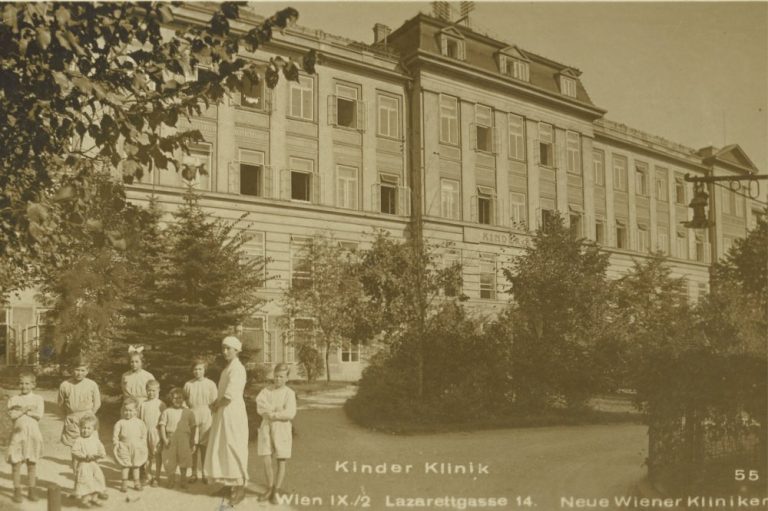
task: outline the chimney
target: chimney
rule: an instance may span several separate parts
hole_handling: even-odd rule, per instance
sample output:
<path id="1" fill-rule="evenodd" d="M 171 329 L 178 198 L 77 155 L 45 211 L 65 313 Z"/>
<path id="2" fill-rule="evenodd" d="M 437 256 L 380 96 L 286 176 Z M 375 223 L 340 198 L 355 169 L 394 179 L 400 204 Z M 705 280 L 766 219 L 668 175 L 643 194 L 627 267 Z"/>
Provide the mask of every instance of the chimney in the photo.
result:
<path id="1" fill-rule="evenodd" d="M 374 44 L 380 43 L 382 42 L 386 43 L 386 39 L 392 31 L 389 27 L 381 23 L 376 23 L 373 28 L 374 36 Z"/>

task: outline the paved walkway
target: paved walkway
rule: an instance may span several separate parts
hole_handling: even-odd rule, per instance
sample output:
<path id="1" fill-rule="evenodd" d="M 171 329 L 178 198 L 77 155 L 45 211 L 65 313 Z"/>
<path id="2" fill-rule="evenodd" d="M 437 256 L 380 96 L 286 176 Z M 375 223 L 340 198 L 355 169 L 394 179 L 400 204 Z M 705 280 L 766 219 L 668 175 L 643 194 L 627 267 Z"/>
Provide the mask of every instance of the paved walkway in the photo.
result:
<path id="1" fill-rule="evenodd" d="M 369 431 L 351 423 L 340 407 L 355 388 L 351 386 L 299 397 L 299 413 L 295 421 L 294 456 L 290 461 L 284 490 L 292 496 L 292 505 L 272 505 L 257 502 L 256 493 L 262 491 L 263 469 L 252 444 L 249 458 L 250 492 L 239 510 L 272 509 L 276 511 L 294 509 L 329 510 L 360 507 L 369 502 L 368 510 L 397 509 L 386 505 L 398 498 L 476 497 L 480 498 L 503 497 L 510 501 L 504 509 L 525 509 L 524 503 L 528 497 L 538 511 L 559 511 L 559 496 L 608 497 L 633 494 L 635 485 L 645 474 L 643 464 L 647 442 L 646 427 L 634 424 L 624 424 L 496 430 L 422 435 L 393 435 Z M 141 492 L 129 491 L 130 502 L 118 491 L 119 473 L 114 463 L 106 462 L 103 467 L 108 480 L 110 499 L 103 508 L 108 511 L 221 511 L 222 498 L 209 495 L 218 488 L 196 484 L 188 491 L 148 488 Z M 46 403 L 46 414 L 40 424 L 46 441 L 45 457 L 39 468 L 40 486 L 55 484 L 70 488 L 72 484 L 68 450 L 58 442 L 61 426 L 52 391 L 41 391 Z M 10 466 L 0 462 L 0 511 L 42 511 L 46 509 L 45 501 L 16 505 L 11 502 Z M 109 451 L 112 424 L 102 425 L 100 434 Z M 466 474 L 448 473 L 451 467 L 462 465 L 468 469 L 472 464 L 477 472 Z M 76 501 L 65 500 L 65 509 L 75 507 Z M 312 499 L 306 506 L 295 499 Z M 365 473 L 367 465 L 374 473 Z M 438 509 L 434 505 L 420 509 Z M 338 504 L 346 498 L 347 506 Z"/>

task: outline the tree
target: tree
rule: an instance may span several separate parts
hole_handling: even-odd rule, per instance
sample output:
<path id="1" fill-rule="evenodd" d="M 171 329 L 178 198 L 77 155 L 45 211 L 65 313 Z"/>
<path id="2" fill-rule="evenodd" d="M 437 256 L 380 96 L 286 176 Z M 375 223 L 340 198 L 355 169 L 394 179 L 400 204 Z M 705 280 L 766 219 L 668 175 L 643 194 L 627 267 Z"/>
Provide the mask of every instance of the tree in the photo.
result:
<path id="1" fill-rule="evenodd" d="M 579 406 L 594 392 L 606 387 L 609 363 L 606 359 L 611 336 L 604 320 L 610 313 L 610 287 L 606 277 L 609 256 L 592 243 L 572 237 L 558 215 L 540 229 L 522 255 L 515 258 L 511 267 L 503 270 L 512 287 L 513 300 L 510 313 L 503 317 L 511 322 L 513 367 L 517 404 L 522 407 L 543 407 L 562 397 L 570 406 Z"/>
<path id="2" fill-rule="evenodd" d="M 623 355 L 620 369 L 622 382 L 637 391 L 637 403 L 644 406 L 655 392 L 664 392 L 666 387 L 661 373 L 666 370 L 668 361 L 695 347 L 697 343 L 694 312 L 688 304 L 686 279 L 673 277 L 664 257 L 658 255 L 641 262 L 636 261 L 632 270 L 618 281 L 615 322 L 619 327 L 616 332 L 616 338 L 621 338 Z"/>
<path id="3" fill-rule="evenodd" d="M 257 295 L 264 282 L 264 259 L 247 255 L 244 246 L 250 238 L 242 217 L 237 221 L 210 220 L 199 205 L 199 196 L 190 188 L 184 196 L 184 202 L 172 215 L 173 221 L 163 232 L 162 250 L 155 268 L 144 267 L 136 270 L 154 274 L 142 277 L 140 283 L 152 282 L 146 289 L 134 288 L 138 294 L 131 300 L 132 310 L 126 311 L 126 323 L 119 339 L 125 344 L 140 344 L 146 347 L 145 355 L 148 363 L 159 378 L 170 379 L 176 384 L 182 383 L 193 357 L 203 356 L 212 359 L 219 351 L 221 338 L 235 326 L 243 323 L 264 302 Z"/>
<path id="4" fill-rule="evenodd" d="M 431 246 L 410 238 L 400 242 L 393 240 L 389 234 L 378 230 L 370 249 L 362 252 L 358 266 L 358 273 L 365 299 L 359 313 L 355 314 L 354 334 L 357 338 L 368 339 L 383 337 L 389 340 L 390 345 L 409 340 L 414 343 L 413 356 L 417 363 L 416 372 L 417 376 L 416 390 L 419 400 L 424 396 L 424 363 L 426 355 L 424 340 L 428 332 L 432 330 L 435 318 L 442 305 L 447 302 L 464 300 L 465 296 L 453 292 L 461 288 L 461 264 L 445 267 L 441 262 L 437 246 Z"/>
<path id="5" fill-rule="evenodd" d="M 199 131 L 189 129 L 188 120 L 229 93 L 246 92 L 263 79 L 255 64 L 240 56 L 243 50 L 251 52 L 271 40 L 274 29 L 282 29 L 299 17 L 296 9 L 286 8 L 249 30 L 238 28 L 240 3 L 219 3 L 205 24 L 180 15 L 185 9 L 183 4 L 152 2 L 4 3 L 0 30 L 0 146 L 7 148 L 0 156 L 0 295 L 30 283 L 45 254 L 70 241 L 62 235 L 59 205 L 67 203 L 84 211 L 89 198 L 78 191 L 100 169 L 117 170 L 130 182 L 148 170 L 172 168 L 190 178 L 206 169 L 177 163 L 190 142 L 203 139 Z M 297 63 L 277 57 L 271 60 L 262 75 L 269 88 L 276 86 L 281 71 L 288 80 L 298 80 Z M 315 54 L 309 51 L 302 63 L 305 72 L 314 72 Z"/>
<path id="6" fill-rule="evenodd" d="M 351 333 L 354 322 L 351 316 L 360 309 L 361 297 L 361 286 L 356 277 L 354 253 L 342 248 L 333 238 L 323 237 L 315 237 L 312 241 L 304 246 L 299 256 L 304 263 L 311 277 L 305 280 L 295 279 L 283 298 L 284 309 L 291 320 L 298 316 L 313 318 L 313 332 L 309 339 L 300 339 L 299 358 L 303 363 L 308 379 L 314 374 L 315 343 L 319 342 L 322 347 L 327 381 L 331 379 L 329 360 L 331 350 L 339 347 L 345 342 L 352 342 Z"/>
<path id="7" fill-rule="evenodd" d="M 54 253 L 46 254 L 39 274 L 41 302 L 50 304 L 54 343 L 57 359 L 61 362 L 78 355 L 87 354 L 94 358 L 105 354 L 126 299 L 130 294 L 130 284 L 134 273 L 131 261 L 149 255 L 137 241 L 144 237 L 146 231 L 156 225 L 156 219 L 145 210 L 127 202 L 122 186 L 105 173 L 97 173 L 79 190 L 90 195 L 85 208 L 76 208 L 69 204 L 63 205 L 59 213 L 68 221 L 63 223 L 60 235 L 71 241 Z"/>

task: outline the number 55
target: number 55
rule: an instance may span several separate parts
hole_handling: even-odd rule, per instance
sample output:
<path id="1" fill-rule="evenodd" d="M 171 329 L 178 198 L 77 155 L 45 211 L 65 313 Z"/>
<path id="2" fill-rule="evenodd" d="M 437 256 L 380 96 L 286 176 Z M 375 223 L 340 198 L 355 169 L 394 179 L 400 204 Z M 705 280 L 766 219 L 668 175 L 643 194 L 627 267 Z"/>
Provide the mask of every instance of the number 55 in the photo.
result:
<path id="1" fill-rule="evenodd" d="M 735 472 L 734 477 L 736 481 L 744 481 L 746 480 L 754 482 L 759 480 L 759 472 L 756 470 L 751 470 L 747 471 L 743 469 L 736 469 Z"/>

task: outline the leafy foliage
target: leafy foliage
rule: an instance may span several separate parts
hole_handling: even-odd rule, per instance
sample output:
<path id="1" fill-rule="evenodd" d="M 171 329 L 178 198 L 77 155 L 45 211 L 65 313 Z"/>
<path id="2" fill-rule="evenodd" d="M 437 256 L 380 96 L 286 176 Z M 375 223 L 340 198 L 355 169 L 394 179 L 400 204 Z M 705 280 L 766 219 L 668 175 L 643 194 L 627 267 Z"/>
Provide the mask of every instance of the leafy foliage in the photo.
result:
<path id="1" fill-rule="evenodd" d="M 263 302 L 256 296 L 264 281 L 264 259 L 247 255 L 244 246 L 250 236 L 240 223 L 209 219 L 198 203 L 199 197 L 190 188 L 184 196 L 184 203 L 172 214 L 173 222 L 163 232 L 155 267 L 133 267 L 138 280 L 134 284 L 133 295 L 125 312 L 126 322 L 119 337 L 123 345 L 117 349 L 125 354 L 125 344 L 144 344 L 147 364 L 155 372 L 155 376 L 179 385 L 188 374 L 190 364 L 195 357 L 204 357 L 212 360 L 219 351 L 221 338 L 234 326 L 243 323 Z M 246 351 L 246 362 L 250 354 Z"/>
<path id="2" fill-rule="evenodd" d="M 344 249 L 332 238 L 317 237 L 303 247 L 299 256 L 311 274 L 311 278 L 304 281 L 295 280 L 283 297 L 284 309 L 290 319 L 299 316 L 314 318 L 314 330 L 311 336 L 301 342 L 321 345 L 324 354 L 326 378 L 330 382 L 329 359 L 331 350 L 340 346 L 343 341 L 350 342 L 350 333 L 353 322 L 351 318 L 355 311 L 359 310 L 362 297 L 359 280 L 355 278 L 356 272 L 354 261 L 354 254 Z M 304 368 L 308 375 L 317 373 L 312 366 L 314 357 L 311 350 L 304 350 L 307 364 Z"/>
<path id="3" fill-rule="evenodd" d="M 559 216 L 554 216 L 536 235 L 523 254 L 515 259 L 511 268 L 505 269 L 505 274 L 512 285 L 513 301 L 510 313 L 503 318 L 511 324 L 506 328 L 512 333 L 513 369 L 518 406 L 542 407 L 564 398 L 570 406 L 579 406 L 593 393 L 609 386 L 608 376 L 612 362 L 612 337 L 608 322 L 604 320 L 611 315 L 610 305 L 611 287 L 606 278 L 608 255 L 599 251 L 595 245 L 583 240 L 573 239 Z"/>
<path id="4" fill-rule="evenodd" d="M 207 22 L 196 22 L 183 14 L 183 3 L 42 2 L 3 4 L 0 33 L 0 146 L 7 148 L 0 157 L 0 293 L 28 284 L 44 257 L 69 240 L 61 234 L 61 223 L 66 221 L 57 210 L 60 204 L 70 204 L 83 219 L 77 225 L 90 225 L 84 215 L 89 197 L 80 191 L 98 169 L 118 169 L 129 183 L 148 170 L 170 168 L 190 174 L 207 172 L 205 168 L 184 168 L 177 164 L 189 143 L 203 138 L 199 131 L 190 129 L 190 118 L 229 94 L 241 92 L 264 78 L 268 87 L 276 86 L 280 71 L 288 80 L 298 80 L 298 63 L 274 57 L 264 72 L 241 54 L 254 51 L 272 39 L 273 30 L 283 29 L 298 17 L 298 11 L 288 7 L 249 30 L 238 21 L 242 3 L 218 3 Z M 305 72 L 313 72 L 317 56 L 310 51 L 302 63 Z"/>

